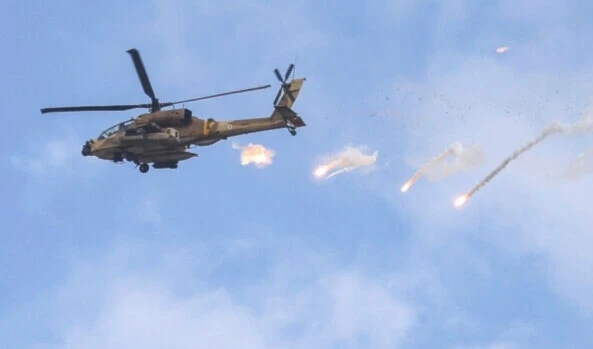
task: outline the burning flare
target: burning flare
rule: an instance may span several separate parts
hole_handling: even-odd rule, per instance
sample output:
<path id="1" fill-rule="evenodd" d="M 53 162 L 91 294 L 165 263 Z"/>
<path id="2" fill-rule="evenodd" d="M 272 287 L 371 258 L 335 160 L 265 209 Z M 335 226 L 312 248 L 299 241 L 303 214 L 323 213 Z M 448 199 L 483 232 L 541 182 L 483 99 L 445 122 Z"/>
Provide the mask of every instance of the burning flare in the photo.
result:
<path id="1" fill-rule="evenodd" d="M 467 201 L 469 197 L 467 194 L 466 194 L 459 197 L 454 201 L 454 205 L 457 207 L 461 207 Z"/>
<path id="2" fill-rule="evenodd" d="M 314 176 L 319 179 L 327 180 L 341 173 L 348 172 L 363 166 L 367 167 L 375 164 L 379 153 L 376 151 L 371 155 L 364 154 L 363 150 L 367 147 L 361 146 L 359 147 L 347 147 L 341 152 L 329 157 L 321 164 L 316 167 L 314 171 Z"/>
<path id="3" fill-rule="evenodd" d="M 448 176 L 456 174 L 459 172 L 471 169 L 479 165 L 483 162 L 483 152 L 480 146 L 475 145 L 470 148 L 464 148 L 460 142 L 455 142 L 443 152 L 430 160 L 426 163 L 402 186 L 401 191 L 406 193 L 415 183 L 415 182 L 425 175 L 432 180 L 438 180 Z M 446 159 L 455 155 L 455 161 L 448 163 L 445 162 Z"/>
<path id="4" fill-rule="evenodd" d="M 275 153 L 273 150 L 267 148 L 262 145 L 249 143 L 247 146 L 240 146 L 237 144 L 232 145 L 233 149 L 241 149 L 241 165 L 246 166 L 252 163 L 258 168 L 263 168 L 267 166 L 272 164 Z"/>
<path id="5" fill-rule="evenodd" d="M 496 51 L 498 54 L 502 54 L 508 51 L 511 48 L 508 46 L 502 46 L 504 47 L 500 47 L 496 49 Z"/>
<path id="6" fill-rule="evenodd" d="M 414 183 L 412 180 L 410 180 L 404 184 L 401 189 L 401 192 L 407 192 Z"/>
<path id="7" fill-rule="evenodd" d="M 434 157 L 422 166 L 402 187 L 400 191 L 404 192 L 408 191 L 415 183 L 418 180 L 431 168 L 437 164 L 445 160 L 449 156 L 453 154 L 453 149 L 450 145 L 450 147 L 440 154 Z"/>
<path id="8" fill-rule="evenodd" d="M 563 133 L 568 131 L 567 127 L 557 122 L 554 122 L 546 127 L 539 136 L 514 152 L 512 155 L 507 158 L 497 167 L 481 181 L 476 184 L 468 193 L 455 200 L 455 206 L 460 207 L 479 190 L 483 187 L 507 166 L 512 161 L 542 141 L 550 135 L 558 133 Z"/>

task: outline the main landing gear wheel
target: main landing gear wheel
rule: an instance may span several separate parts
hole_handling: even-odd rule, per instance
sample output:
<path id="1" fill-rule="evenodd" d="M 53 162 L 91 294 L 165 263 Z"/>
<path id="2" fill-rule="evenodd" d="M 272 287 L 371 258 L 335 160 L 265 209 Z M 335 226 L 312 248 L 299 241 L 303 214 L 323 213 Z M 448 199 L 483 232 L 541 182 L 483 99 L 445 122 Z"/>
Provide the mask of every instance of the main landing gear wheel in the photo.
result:
<path id="1" fill-rule="evenodd" d="M 145 163 L 142 163 L 139 167 L 140 172 L 143 173 L 147 173 L 149 170 L 149 165 Z"/>

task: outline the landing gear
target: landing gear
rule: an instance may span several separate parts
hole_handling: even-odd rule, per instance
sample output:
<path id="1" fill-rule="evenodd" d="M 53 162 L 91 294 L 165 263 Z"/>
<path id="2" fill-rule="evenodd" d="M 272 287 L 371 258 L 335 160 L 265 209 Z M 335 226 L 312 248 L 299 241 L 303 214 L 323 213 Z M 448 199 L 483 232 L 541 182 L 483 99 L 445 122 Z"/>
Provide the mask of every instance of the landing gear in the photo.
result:
<path id="1" fill-rule="evenodd" d="M 289 130 L 289 132 L 292 136 L 296 136 L 297 133 L 295 129 L 291 128 L 287 129 Z"/>
<path id="2" fill-rule="evenodd" d="M 147 173 L 149 170 L 149 165 L 145 163 L 142 163 L 139 167 L 139 171 L 142 173 Z"/>

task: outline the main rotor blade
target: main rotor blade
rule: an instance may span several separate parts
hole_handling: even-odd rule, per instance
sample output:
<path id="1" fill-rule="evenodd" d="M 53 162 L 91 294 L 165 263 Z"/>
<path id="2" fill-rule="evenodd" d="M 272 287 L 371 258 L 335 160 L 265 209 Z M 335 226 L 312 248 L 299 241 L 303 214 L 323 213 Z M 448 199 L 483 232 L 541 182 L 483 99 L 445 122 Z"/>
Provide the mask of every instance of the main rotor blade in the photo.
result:
<path id="1" fill-rule="evenodd" d="M 233 91 L 221 93 L 207 96 L 184 100 L 180 101 L 172 102 L 161 103 L 162 108 L 163 107 L 170 106 L 176 104 L 191 102 L 201 100 L 218 97 L 228 95 L 235 94 L 264 89 L 271 87 L 271 85 L 264 85 L 266 86 L 261 86 L 257 87 Z"/>
<path id="2" fill-rule="evenodd" d="M 134 105 L 117 105 L 95 106 L 82 106 L 62 107 L 42 108 L 41 111 L 42 114 L 48 113 L 59 112 L 65 112 L 88 111 L 123 111 L 138 108 L 150 108 L 152 104 L 138 104 Z"/>
<path id="3" fill-rule="evenodd" d="M 131 56 L 139 78 L 141 82 L 144 91 L 146 95 L 150 97 L 152 101 L 156 100 L 155 94 L 152 87 L 147 74 L 141 58 L 139 52 L 134 48 L 127 51 Z"/>

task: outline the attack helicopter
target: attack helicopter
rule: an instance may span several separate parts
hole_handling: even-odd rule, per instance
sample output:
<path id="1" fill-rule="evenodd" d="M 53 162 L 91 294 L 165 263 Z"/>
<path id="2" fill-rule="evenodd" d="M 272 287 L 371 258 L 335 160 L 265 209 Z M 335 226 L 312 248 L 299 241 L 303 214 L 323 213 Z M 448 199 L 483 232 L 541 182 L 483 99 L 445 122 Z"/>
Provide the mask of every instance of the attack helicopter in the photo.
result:
<path id="1" fill-rule="evenodd" d="M 54 107 L 41 109 L 41 113 L 93 111 L 124 111 L 139 108 L 147 108 L 148 112 L 119 123 L 101 132 L 97 138 L 86 141 L 81 152 L 83 156 L 94 156 L 100 159 L 118 163 L 133 162 L 141 173 L 148 173 L 150 163 L 154 169 L 177 169 L 179 161 L 185 161 L 199 155 L 188 150 L 193 146 L 208 146 L 231 137 L 252 133 L 285 128 L 295 137 L 297 128 L 307 126 L 301 117 L 291 109 L 300 92 L 306 78 L 300 78 L 287 81 L 295 66 L 291 63 L 283 77 L 277 69 L 273 71 L 281 84 L 273 103 L 273 110 L 270 116 L 266 117 L 219 121 L 212 118 L 203 119 L 193 115 L 190 109 L 185 108 L 176 109 L 174 105 L 269 88 L 269 85 L 227 92 L 174 102 L 162 102 L 156 97 L 138 50 L 133 48 L 126 51 L 131 57 L 145 94 L 152 100 L 149 104 L 88 106 Z M 163 110 L 163 108 L 173 106 L 171 110 Z"/>

